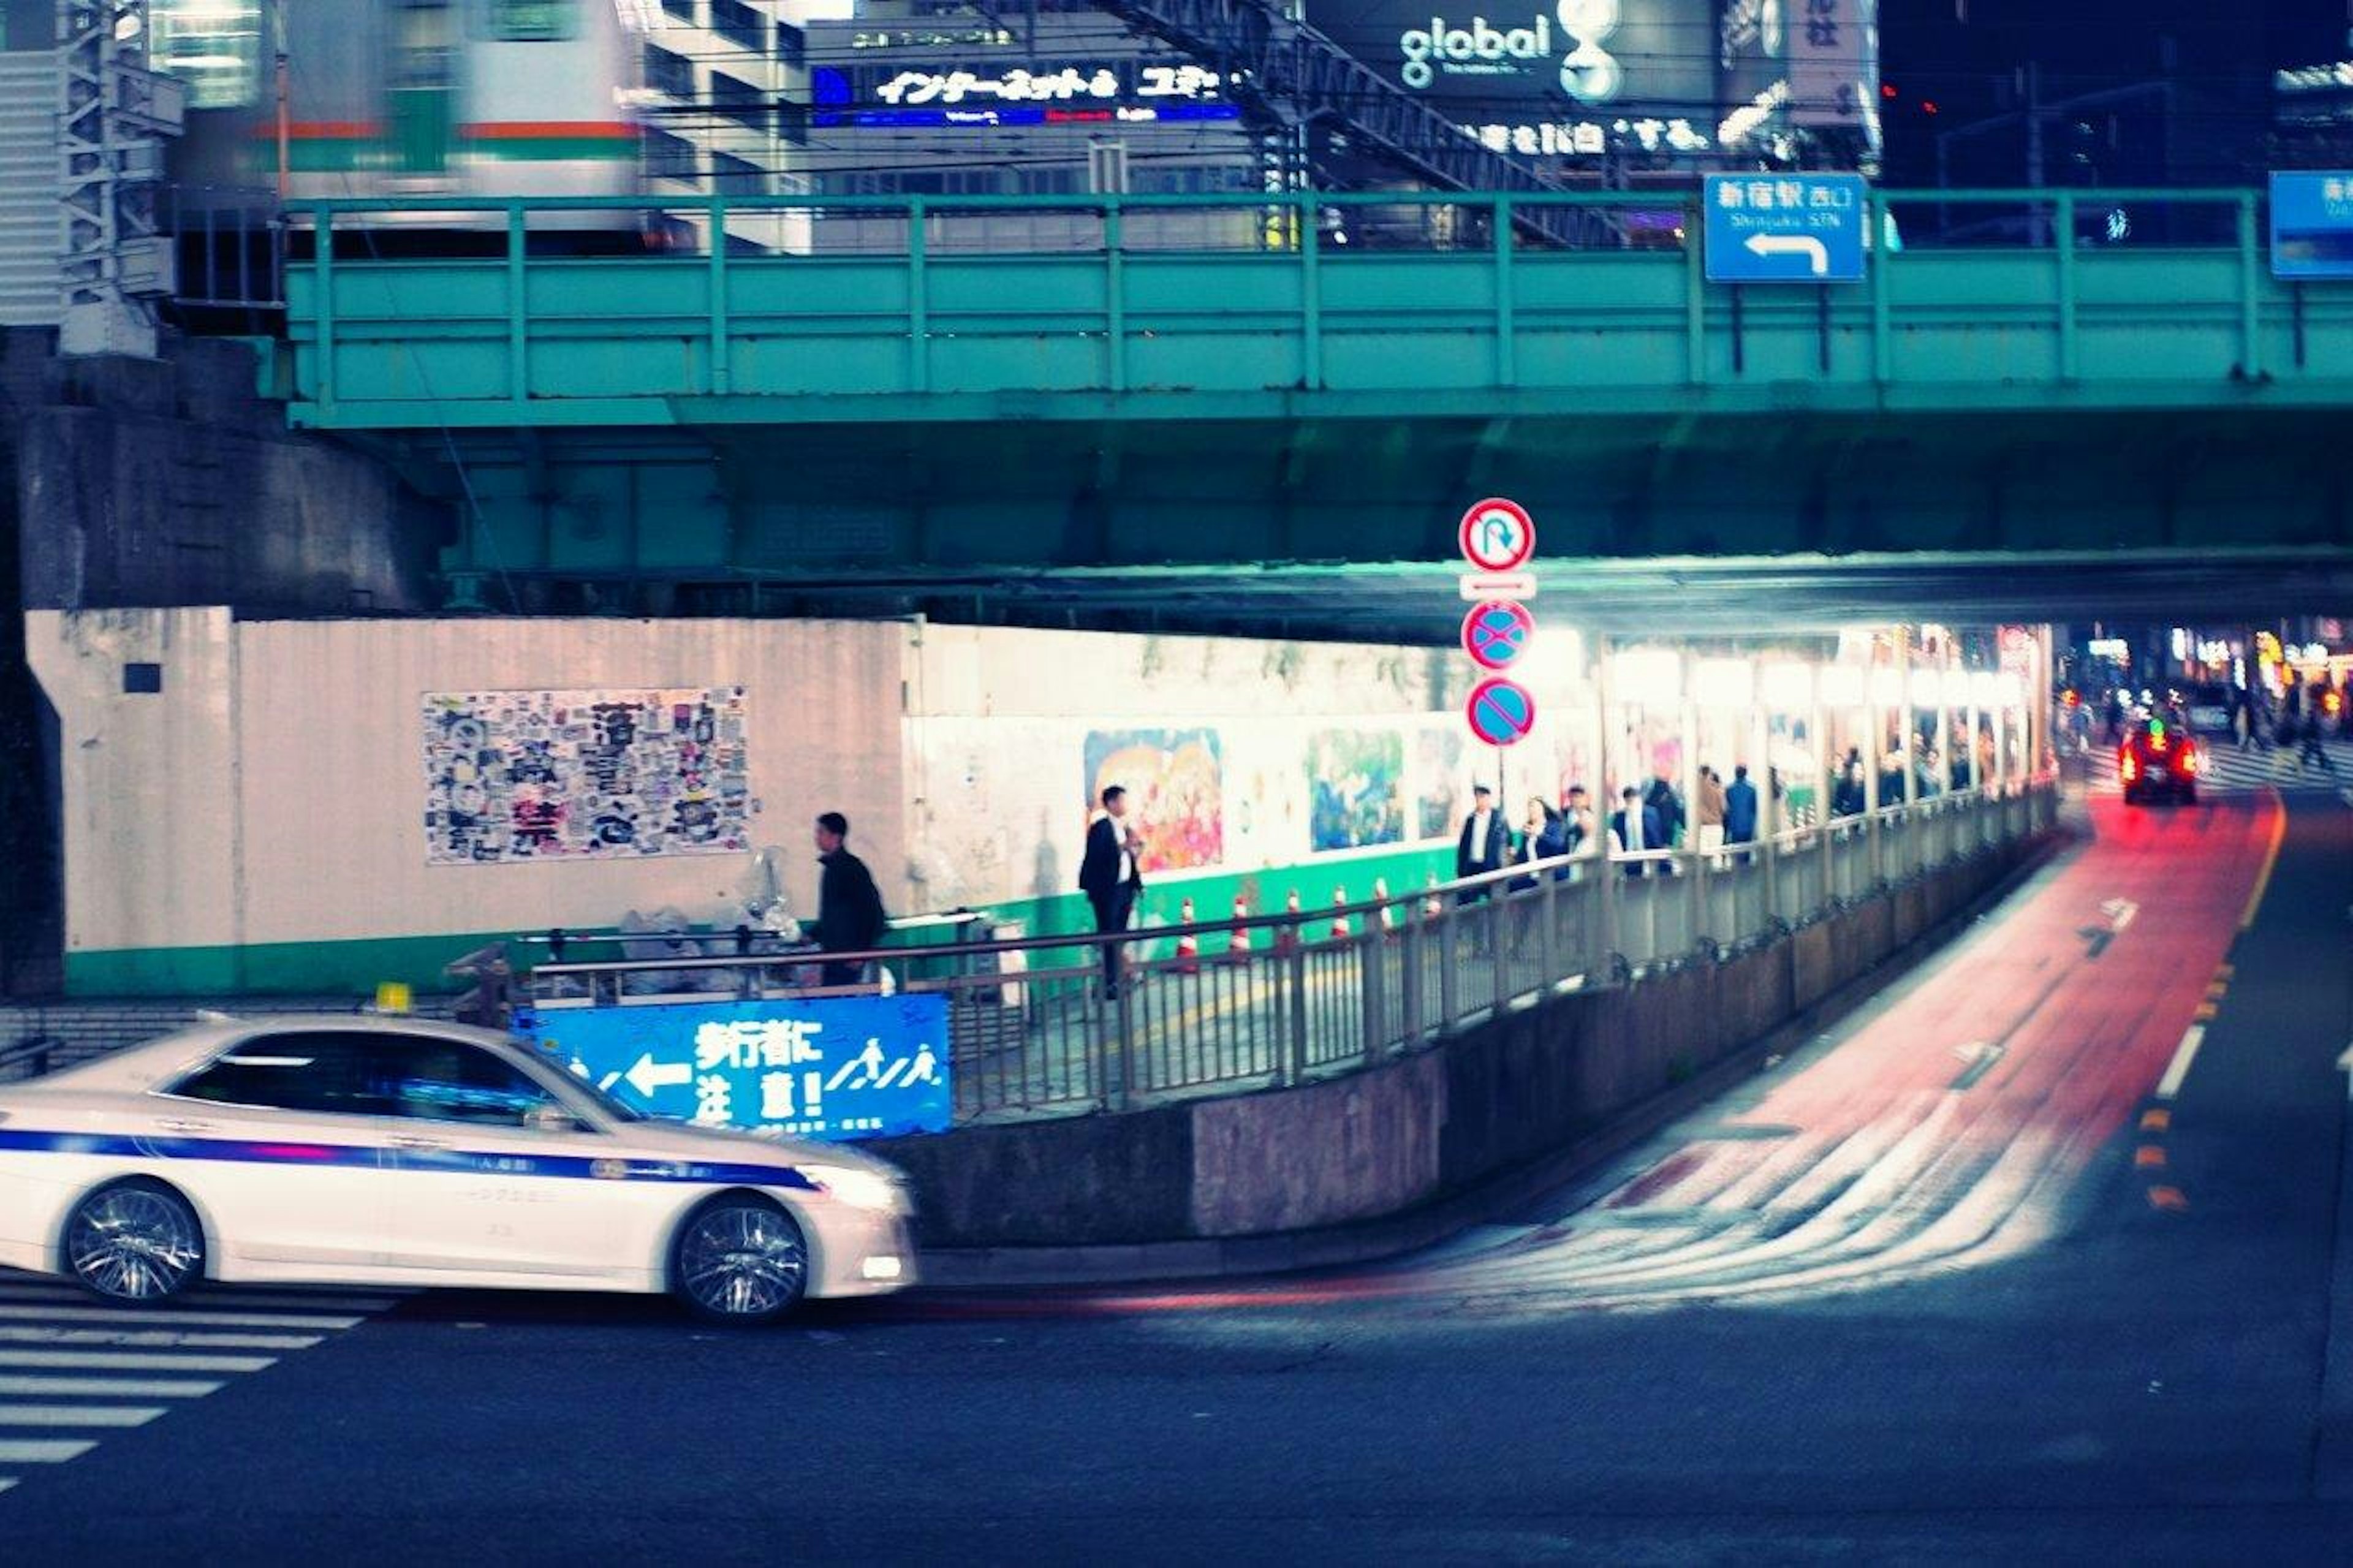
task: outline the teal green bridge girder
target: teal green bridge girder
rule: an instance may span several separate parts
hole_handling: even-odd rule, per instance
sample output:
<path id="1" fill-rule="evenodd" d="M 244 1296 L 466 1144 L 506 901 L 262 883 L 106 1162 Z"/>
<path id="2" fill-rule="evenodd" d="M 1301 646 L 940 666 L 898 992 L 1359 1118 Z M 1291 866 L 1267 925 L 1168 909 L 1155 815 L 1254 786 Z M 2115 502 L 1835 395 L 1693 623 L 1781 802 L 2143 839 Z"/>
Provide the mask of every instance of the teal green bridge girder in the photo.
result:
<path id="1" fill-rule="evenodd" d="M 544 244 L 555 223 L 642 207 L 628 201 L 326 202 L 310 215 L 328 241 L 290 268 L 284 380 L 291 421 L 400 450 L 469 514 L 447 562 L 452 573 L 707 583 L 797 577 L 822 566 L 1436 559 L 1466 489 L 1509 489 L 1569 526 L 1546 544 L 1588 555 L 2353 543 L 2353 285 L 2285 284 L 2271 277 L 2256 191 L 2053 192 L 1872 193 L 1870 233 L 1926 205 L 2032 212 L 2035 244 L 1877 249 L 1859 284 L 1726 286 L 1704 279 L 1695 198 L 1605 195 L 997 198 L 724 198 L 691 209 L 716 231 L 751 216 L 813 218 L 807 251 L 564 255 Z M 1546 249 L 1514 225 L 1520 208 L 1550 201 L 1675 212 L 1658 248 Z M 2076 220 L 2121 202 L 2203 213 L 2208 245 L 2087 244 Z M 434 213 L 477 225 L 482 255 L 377 258 L 371 236 Z M 1323 222 L 1346 215 L 1417 219 L 1412 247 L 1332 244 Z M 956 227 L 1018 213 L 1054 220 L 1053 246 L 966 245 Z M 837 224 L 867 237 L 855 250 L 828 246 Z"/>

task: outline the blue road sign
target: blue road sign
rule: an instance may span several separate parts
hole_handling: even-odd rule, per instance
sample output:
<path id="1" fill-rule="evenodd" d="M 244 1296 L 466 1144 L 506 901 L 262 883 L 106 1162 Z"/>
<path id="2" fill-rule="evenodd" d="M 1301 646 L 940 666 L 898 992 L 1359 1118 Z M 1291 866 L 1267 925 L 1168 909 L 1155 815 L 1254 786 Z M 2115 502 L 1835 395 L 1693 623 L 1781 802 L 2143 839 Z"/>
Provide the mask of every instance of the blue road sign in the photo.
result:
<path id="1" fill-rule="evenodd" d="M 1867 216 L 1866 183 L 1860 174 L 1787 174 L 1775 175 L 1711 174 L 1704 181 L 1705 276 L 1712 281 L 1829 283 L 1855 281 L 1864 277 Z"/>
<path id="2" fill-rule="evenodd" d="M 703 1004 L 662 1004 L 538 1010 L 516 1018 L 514 1035 L 627 1102 L 652 1115 L 823 1141 L 842 1141 L 947 1129 L 951 1121 L 946 1002 L 938 994 Z"/>
<path id="3" fill-rule="evenodd" d="M 1518 743 L 1534 727 L 1536 710 L 1534 698 L 1525 688 L 1506 678 L 1486 679 L 1474 688 L 1465 703 L 1465 718 L 1474 737 L 1489 746 L 1504 747 Z"/>
<path id="4" fill-rule="evenodd" d="M 2353 171 L 2274 173 L 2270 178 L 2270 230 L 2272 271 L 2279 279 L 2353 279 Z"/>

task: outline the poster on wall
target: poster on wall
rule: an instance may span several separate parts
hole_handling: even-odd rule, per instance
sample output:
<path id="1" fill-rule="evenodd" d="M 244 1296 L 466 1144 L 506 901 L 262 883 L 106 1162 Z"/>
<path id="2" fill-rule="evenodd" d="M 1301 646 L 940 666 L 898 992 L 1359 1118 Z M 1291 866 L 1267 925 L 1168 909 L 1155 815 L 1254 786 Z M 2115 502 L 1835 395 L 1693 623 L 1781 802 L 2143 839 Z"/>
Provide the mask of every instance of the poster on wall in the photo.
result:
<path id="1" fill-rule="evenodd" d="M 1423 840 L 1451 837 L 1469 796 L 1470 783 L 1464 763 L 1464 741 L 1459 731 L 1451 725 L 1442 731 L 1422 731 L 1415 735 L 1417 796 L 1417 836 Z"/>
<path id="2" fill-rule="evenodd" d="M 426 694 L 421 700 L 427 862 L 441 865 L 742 852 L 749 848 L 744 689 L 731 688 L 664 689 L 523 690 Z"/>
<path id="3" fill-rule="evenodd" d="M 1403 736 L 1395 730 L 1329 730 L 1314 732 L 1308 740 L 1304 769 L 1311 799 L 1311 848 L 1322 852 L 1401 842 L 1405 837 Z"/>
<path id="4" fill-rule="evenodd" d="M 1145 874 L 1219 865 L 1225 858 L 1220 739 L 1215 729 L 1089 731 L 1083 748 L 1086 804 L 1091 811 L 1099 804 L 1103 790 L 1115 784 L 1127 789 L 1130 820 L 1144 842 L 1138 867 Z"/>

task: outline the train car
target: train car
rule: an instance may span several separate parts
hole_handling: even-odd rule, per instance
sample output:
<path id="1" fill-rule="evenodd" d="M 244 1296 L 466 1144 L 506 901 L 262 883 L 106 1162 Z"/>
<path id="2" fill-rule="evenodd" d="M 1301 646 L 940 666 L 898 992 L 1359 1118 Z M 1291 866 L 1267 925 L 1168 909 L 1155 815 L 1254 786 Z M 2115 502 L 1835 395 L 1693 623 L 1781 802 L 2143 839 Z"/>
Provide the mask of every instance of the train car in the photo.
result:
<path id="1" fill-rule="evenodd" d="M 156 0 L 156 22 L 165 58 L 230 62 L 249 51 L 254 66 L 202 88 L 176 172 L 180 181 L 280 190 L 300 227 L 303 200 L 351 196 L 596 196 L 639 193 L 642 133 L 631 109 L 643 49 L 613 0 L 272 0 L 226 7 L 216 0 Z M 502 224 L 496 215 L 424 212 L 375 224 L 435 233 L 486 235 Z M 642 219 L 630 211 L 553 216 L 542 227 L 634 236 Z M 205 37 L 202 28 L 222 28 L 224 12 L 239 14 L 240 40 Z M 281 54 L 286 67 L 281 89 L 275 61 Z"/>

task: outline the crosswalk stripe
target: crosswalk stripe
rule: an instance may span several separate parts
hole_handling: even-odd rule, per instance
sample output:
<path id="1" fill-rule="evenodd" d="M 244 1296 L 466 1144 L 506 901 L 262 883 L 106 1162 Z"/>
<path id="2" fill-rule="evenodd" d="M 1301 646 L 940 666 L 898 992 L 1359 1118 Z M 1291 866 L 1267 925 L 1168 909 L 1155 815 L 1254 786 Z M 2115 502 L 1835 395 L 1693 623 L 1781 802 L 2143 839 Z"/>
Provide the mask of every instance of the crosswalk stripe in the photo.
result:
<path id="1" fill-rule="evenodd" d="M 4 1492 L 13 1488 L 17 1484 L 16 1478 L 11 1477 L 0 1476 L 0 1492 Z"/>
<path id="2" fill-rule="evenodd" d="M 321 1336 L 194 1332 L 174 1330 L 142 1331 L 0 1326 L 0 1344 L 47 1344 L 144 1348 L 236 1349 L 247 1350 L 300 1350 L 319 1344 Z"/>
<path id="3" fill-rule="evenodd" d="M 0 1427 L 51 1426 L 69 1427 L 136 1427 L 166 1414 L 164 1406 L 65 1405 L 0 1403 Z"/>
<path id="4" fill-rule="evenodd" d="M 276 1363 L 277 1357 L 34 1350 L 17 1350 L 0 1347 L 0 1367 L 50 1368 L 92 1371 L 121 1371 L 215 1373 L 256 1373 Z"/>
<path id="5" fill-rule="evenodd" d="M 0 1374 L 0 1396 L 59 1397 L 95 1396 L 155 1398 L 191 1398 L 207 1395 L 225 1385 L 220 1382 L 206 1380 L 103 1378 Z"/>
<path id="6" fill-rule="evenodd" d="M 263 1310 L 281 1309 L 297 1311 L 364 1315 L 385 1310 L 398 1304 L 397 1296 L 355 1297 L 326 1293 L 248 1291 L 233 1287 L 206 1289 L 174 1298 L 174 1304 L 195 1310 L 216 1307 L 224 1310 Z M 56 1301 L 100 1305 L 100 1300 L 82 1289 L 49 1276 L 0 1275 L 0 1301 L 42 1302 Z"/>
<path id="7" fill-rule="evenodd" d="M 28 1440 L 0 1440 L 0 1463 L 17 1464 L 63 1463 L 77 1458 L 97 1446 L 95 1440 L 32 1439 Z"/>
<path id="8" fill-rule="evenodd" d="M 60 1306 L 0 1305 L 0 1321 L 16 1321 L 171 1324 L 227 1328 L 343 1330 L 365 1321 L 364 1317 L 188 1310 Z"/>

